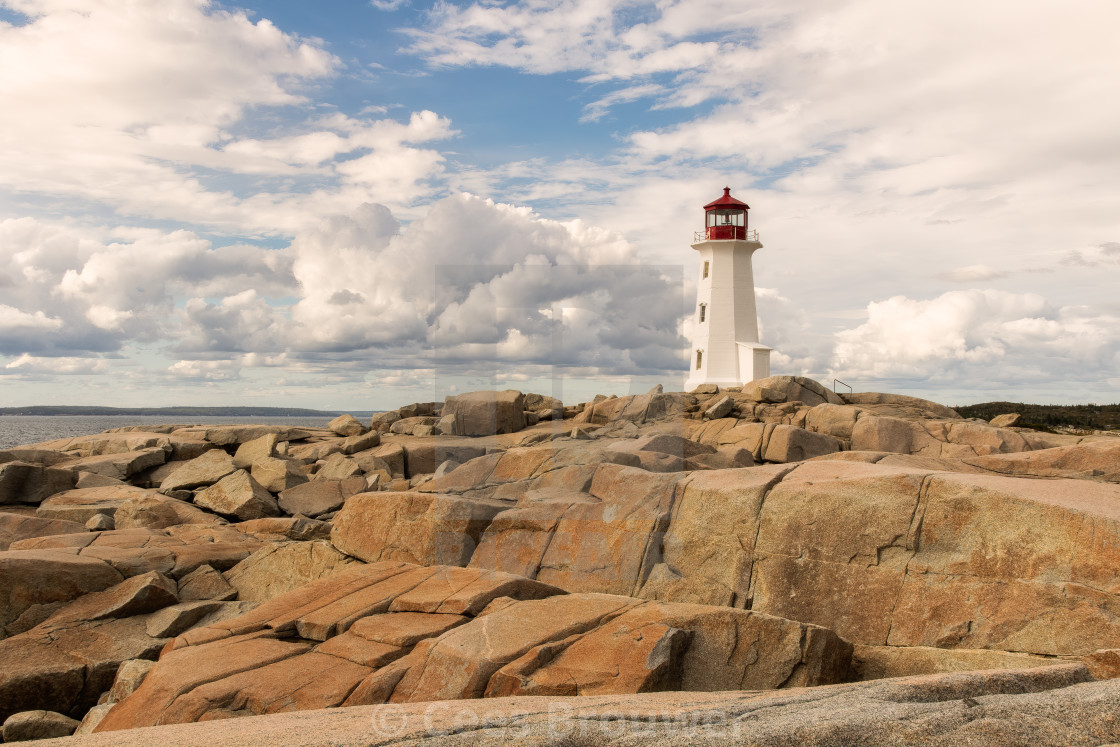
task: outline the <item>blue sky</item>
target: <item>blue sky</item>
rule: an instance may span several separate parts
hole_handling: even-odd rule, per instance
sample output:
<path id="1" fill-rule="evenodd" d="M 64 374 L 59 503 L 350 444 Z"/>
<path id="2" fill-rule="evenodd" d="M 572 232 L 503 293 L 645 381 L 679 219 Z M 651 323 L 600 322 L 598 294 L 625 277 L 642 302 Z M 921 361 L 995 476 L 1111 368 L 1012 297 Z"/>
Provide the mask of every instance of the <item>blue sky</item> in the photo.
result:
<path id="1" fill-rule="evenodd" d="M 763 341 L 775 348 L 773 370 L 958 403 L 995 399 L 1115 402 L 1120 384 L 1120 139 L 1120 61 L 1111 38 L 1120 10 L 1101 2 L 948 2 L 926 7 L 881 0 L 788 3 L 770 0 L 498 0 L 225 3 L 188 0 L 0 0 L 0 404 L 276 404 L 371 410 L 474 388 L 513 387 L 578 399 L 683 384 L 696 266 L 689 244 L 703 205 L 728 185 L 750 205 L 765 248 L 754 259 Z"/>

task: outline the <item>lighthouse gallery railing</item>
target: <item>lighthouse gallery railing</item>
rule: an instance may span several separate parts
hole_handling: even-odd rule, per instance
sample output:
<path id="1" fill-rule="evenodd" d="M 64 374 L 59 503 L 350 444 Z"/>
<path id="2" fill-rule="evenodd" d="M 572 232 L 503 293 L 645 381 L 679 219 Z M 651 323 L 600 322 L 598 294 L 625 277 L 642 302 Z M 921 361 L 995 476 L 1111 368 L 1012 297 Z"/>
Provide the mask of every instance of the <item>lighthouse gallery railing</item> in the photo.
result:
<path id="1" fill-rule="evenodd" d="M 694 243 L 709 240 L 733 240 L 732 236 L 721 235 L 727 228 L 723 226 L 713 226 L 701 231 L 694 232 Z M 735 239 L 755 242 L 759 242 L 759 235 L 756 229 L 746 229 L 740 236 L 734 237 Z"/>

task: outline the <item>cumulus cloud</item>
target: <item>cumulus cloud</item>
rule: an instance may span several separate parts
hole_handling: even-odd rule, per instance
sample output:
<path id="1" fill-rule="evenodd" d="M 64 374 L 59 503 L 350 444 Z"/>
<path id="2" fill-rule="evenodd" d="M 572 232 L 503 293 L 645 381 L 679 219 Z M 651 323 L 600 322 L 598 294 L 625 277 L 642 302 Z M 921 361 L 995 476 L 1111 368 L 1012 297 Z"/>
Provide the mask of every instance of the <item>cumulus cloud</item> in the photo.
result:
<path id="1" fill-rule="evenodd" d="M 49 377 L 60 375 L 91 375 L 104 374 L 110 371 L 109 362 L 103 359 L 75 357 L 38 357 L 24 354 L 0 368 L 0 375 L 13 375 L 22 377 L 39 375 Z"/>
<path id="2" fill-rule="evenodd" d="M 402 232 L 385 207 L 369 205 L 349 216 L 331 218 L 295 238 L 293 273 L 303 289 L 302 298 L 291 308 L 296 350 L 342 353 L 373 349 L 402 365 L 490 365 L 511 362 L 565 365 L 601 365 L 607 370 L 621 372 L 650 367 L 660 371 L 677 367 L 683 342 L 676 332 L 681 313 L 680 271 L 640 265 L 635 248 L 618 236 L 577 222 L 563 223 L 541 219 L 529 210 L 461 194 L 441 201 Z"/>
<path id="3" fill-rule="evenodd" d="M 1011 385 L 1070 381 L 1101 383 L 1109 376 L 1120 347 L 1120 318 L 1084 307 L 1057 307 L 1039 295 L 989 290 L 951 291 L 927 301 L 898 296 L 868 305 L 868 319 L 863 325 L 838 333 L 833 361 L 834 371 L 854 380 L 930 380 L 982 387 L 1001 383 Z"/>
<path id="4" fill-rule="evenodd" d="M 185 382 L 219 382 L 237 379 L 240 375 L 240 367 L 236 361 L 228 360 L 180 360 L 171 365 L 167 370 L 167 374 L 173 379 Z"/>
<path id="5" fill-rule="evenodd" d="M 360 380 L 371 367 L 493 373 L 512 365 L 553 366 L 615 374 L 665 372 L 679 368 L 684 344 L 678 330 L 683 307 L 680 268 L 642 265 L 633 246 L 617 235 L 581 223 L 544 220 L 529 210 L 462 194 L 444 199 L 405 229 L 385 206 L 369 204 L 348 215 L 331 216 L 298 235 L 288 248 L 273 250 L 240 245 L 217 248 L 190 232 L 119 229 L 111 233 L 131 240 L 107 241 L 25 219 L 0 223 L 0 246 L 11 271 L 25 278 L 11 305 L 0 306 L 0 350 L 28 366 L 29 355 L 90 356 L 101 350 L 129 352 L 130 346 L 155 343 L 180 360 L 168 369 L 169 376 L 202 381 L 234 380 L 243 368 L 273 368 Z"/>
<path id="6" fill-rule="evenodd" d="M 0 4 L 29 16 L 22 25 L 0 24 L 0 95 L 7 111 L 20 113 L 0 120 L 0 190 L 87 201 L 128 215 L 171 219 L 248 233 L 292 233 L 319 214 L 352 208 L 368 200 L 403 206 L 423 193 L 425 182 L 440 173 L 443 156 L 419 144 L 452 136 L 449 121 L 431 112 L 416 112 L 407 121 L 317 114 L 309 97 L 314 85 L 335 77 L 344 65 L 317 41 L 282 31 L 266 19 L 251 21 L 244 11 L 219 9 L 207 0 L 113 0 L 5 0 Z M 262 137 L 251 119 L 267 108 L 281 125 Z M 246 194 L 238 178 L 256 177 L 255 189 Z"/>
<path id="7" fill-rule="evenodd" d="M 162 232 L 149 229 L 121 229 L 114 231 L 83 231 L 51 225 L 29 218 L 0 221 L 0 266 L 6 267 L 8 276 L 18 279 L 5 292 L 5 304 L 0 307 L 0 355 L 32 353 L 65 357 L 117 351 L 129 343 L 156 341 L 177 333 L 176 305 L 188 298 L 235 295 L 249 286 L 271 296 L 283 297 L 296 291 L 289 253 L 244 245 L 217 248 L 189 231 Z"/>
<path id="8" fill-rule="evenodd" d="M 675 257 L 698 218 L 680 207 L 701 205 L 717 184 L 729 183 L 757 209 L 767 236 L 811 266 L 833 263 L 818 279 L 801 273 L 818 300 L 837 296 L 832 286 L 862 287 L 871 269 L 895 283 L 922 257 L 922 280 L 941 275 L 950 282 L 986 282 L 995 276 L 962 278 L 961 268 L 982 264 L 1010 274 L 1051 262 L 1055 242 L 1091 246 L 1116 227 L 1111 205 L 1119 199 L 1120 150 L 1112 133 L 1120 129 L 1120 100 L 1111 93 L 1120 71 L 1120 58 L 1110 52 L 1109 31 L 1120 21 L 1120 8 L 1081 0 L 1065 7 L 957 0 L 932 6 L 877 0 L 847 0 L 820 7 L 774 1 L 690 0 L 637 4 L 623 0 L 569 0 L 554 4 L 467 2 L 441 4 L 412 35 L 414 51 L 436 66 L 500 65 L 535 74 L 574 73 L 587 83 L 585 119 L 599 119 L 616 103 L 644 101 L 653 108 L 672 109 L 677 123 L 620 132 L 624 146 L 598 162 L 531 160 L 463 177 L 481 190 L 500 188 L 522 200 L 546 200 L 637 240 L 650 256 Z M 907 293 L 928 293 L 911 280 Z M 869 296 L 878 297 L 885 289 L 871 286 Z"/>

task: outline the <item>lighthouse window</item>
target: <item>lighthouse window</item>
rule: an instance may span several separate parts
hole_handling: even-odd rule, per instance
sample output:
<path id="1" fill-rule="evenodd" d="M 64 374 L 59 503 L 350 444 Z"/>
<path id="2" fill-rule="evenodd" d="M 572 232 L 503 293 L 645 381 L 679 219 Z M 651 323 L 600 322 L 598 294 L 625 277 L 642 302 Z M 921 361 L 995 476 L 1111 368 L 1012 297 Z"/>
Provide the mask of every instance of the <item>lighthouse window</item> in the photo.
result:
<path id="1" fill-rule="evenodd" d="M 698 350 L 696 352 L 696 369 L 699 370 L 702 364 L 702 351 Z"/>
<path id="2" fill-rule="evenodd" d="M 746 225 L 746 212 L 742 210 L 717 210 L 707 212 L 707 223 L 709 227 L 716 226 L 734 226 L 741 227 Z"/>
<path id="3" fill-rule="evenodd" d="M 709 278 L 709 266 L 710 264 L 708 260 L 703 263 L 703 273 L 702 278 Z"/>
<path id="4" fill-rule="evenodd" d="M 706 304 L 700 304 L 699 309 L 699 320 L 702 324 L 705 320 L 706 316 Z"/>

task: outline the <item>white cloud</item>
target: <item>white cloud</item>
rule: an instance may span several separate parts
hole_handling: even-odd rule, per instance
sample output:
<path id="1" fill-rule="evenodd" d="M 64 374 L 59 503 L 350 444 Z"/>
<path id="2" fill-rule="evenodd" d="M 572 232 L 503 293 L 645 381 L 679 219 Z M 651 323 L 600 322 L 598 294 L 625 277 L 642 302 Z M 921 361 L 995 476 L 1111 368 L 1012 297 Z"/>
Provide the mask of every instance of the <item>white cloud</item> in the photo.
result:
<path id="1" fill-rule="evenodd" d="M 240 378 L 240 368 L 237 362 L 226 360 L 179 360 L 167 369 L 167 374 L 174 379 L 198 382 L 220 382 L 234 380 Z"/>
<path id="2" fill-rule="evenodd" d="M 233 295 L 251 287 L 266 295 L 281 297 L 296 292 L 289 252 L 237 245 L 214 249 L 209 242 L 188 231 L 160 232 L 152 229 L 84 230 L 60 227 L 29 219 L 0 221 L 0 264 L 14 281 L 5 291 L 6 304 L 0 308 L 0 354 L 47 353 L 61 356 L 116 351 L 128 342 L 154 341 L 175 332 L 175 304 L 185 298 Z"/>
<path id="3" fill-rule="evenodd" d="M 541 219 L 528 210 L 460 194 L 441 201 L 399 235 L 395 219 L 381 206 L 366 206 L 351 216 L 331 218 L 297 237 L 292 246 L 296 257 L 293 269 L 304 295 L 290 310 L 298 337 L 290 343 L 297 349 L 333 354 L 374 349 L 400 367 L 439 360 L 445 366 L 487 366 L 499 361 L 603 366 L 605 370 L 626 371 L 648 366 L 661 370 L 678 366 L 680 341 L 675 332 L 682 307 L 679 278 L 666 277 L 660 269 L 639 266 L 634 248 L 618 236 L 577 222 L 565 224 Z M 565 310 L 556 326 L 554 309 Z"/>
<path id="4" fill-rule="evenodd" d="M 408 0 L 370 0 L 370 4 L 376 9 L 384 11 L 393 11 L 410 4 Z"/>
<path id="5" fill-rule="evenodd" d="M 19 114 L 0 119 L 0 190 L 70 200 L 105 206 L 122 214 L 216 226 L 228 231 L 290 235 L 318 216 L 375 200 L 402 207 L 426 193 L 421 183 L 439 174 L 442 156 L 417 144 L 452 136 L 448 121 L 430 112 L 417 112 L 407 121 L 314 115 L 313 86 L 336 76 L 343 63 L 322 48 L 322 43 L 281 31 L 267 19 L 251 22 L 244 12 L 220 10 L 206 0 L 168 0 L 156 3 L 139 0 L 5 0 L 2 4 L 30 16 L 25 25 L 0 24 L 0 96 L 7 111 Z M 265 109 L 277 123 L 265 137 L 244 135 L 262 131 L 255 121 Z M 248 194 L 239 178 L 247 175 L 260 180 Z"/>
<path id="6" fill-rule="evenodd" d="M 44 312 L 39 310 L 28 312 L 6 305 L 0 305 L 0 340 L 29 343 L 33 339 L 62 329 L 63 323 L 61 319 L 47 316 Z"/>
<path id="7" fill-rule="evenodd" d="M 332 216 L 298 235 L 289 248 L 273 250 L 238 245 L 217 249 L 190 232 L 119 228 L 107 233 L 124 240 L 108 242 L 94 232 L 85 235 L 29 220 L 0 222 L 0 243 L 12 272 L 36 281 L 22 284 L 13 305 L 0 307 L 0 351 L 12 357 L 48 353 L 74 357 L 108 350 L 132 357 L 136 345 L 161 345 L 164 354 L 183 359 L 168 365 L 167 375 L 201 381 L 235 381 L 243 369 L 280 369 L 294 374 L 360 382 L 367 371 L 421 368 L 466 374 L 495 371 L 509 366 L 558 367 L 619 375 L 671 371 L 679 367 L 683 342 L 677 332 L 683 306 L 680 269 L 642 266 L 633 246 L 617 235 L 576 221 L 564 223 L 542 219 L 529 210 L 461 194 L 440 201 L 405 229 L 385 206 L 366 205 L 346 216 Z"/>
<path id="8" fill-rule="evenodd" d="M 1078 382 L 1098 385 L 1109 376 L 1120 345 L 1120 318 L 1081 307 L 1056 307 L 1041 296 L 992 290 L 951 291 L 929 300 L 916 300 L 900 296 L 869 304 L 869 320 L 858 327 L 838 333 L 833 363 L 837 375 L 850 380 L 928 380 L 964 387 L 982 388 L 1002 384 L 1013 386 Z"/>
<path id="9" fill-rule="evenodd" d="M 108 373 L 110 369 L 109 362 L 102 359 L 70 357 L 39 357 L 23 354 L 5 365 L 0 371 L 0 375 L 16 375 L 23 376 L 44 375 L 48 376 L 65 375 L 96 375 Z"/>

